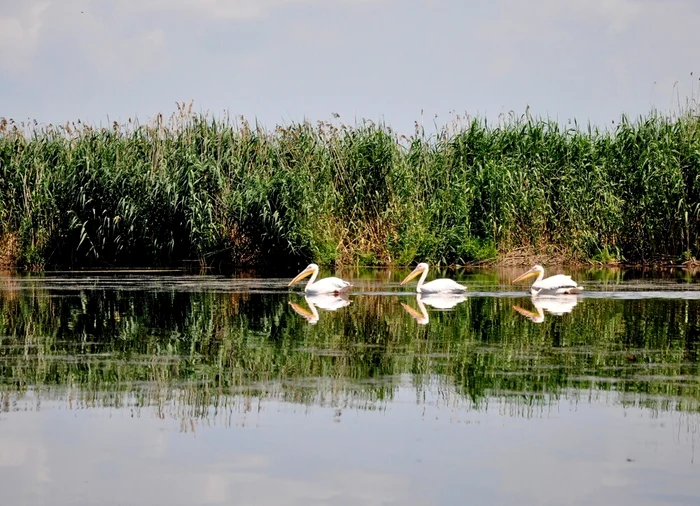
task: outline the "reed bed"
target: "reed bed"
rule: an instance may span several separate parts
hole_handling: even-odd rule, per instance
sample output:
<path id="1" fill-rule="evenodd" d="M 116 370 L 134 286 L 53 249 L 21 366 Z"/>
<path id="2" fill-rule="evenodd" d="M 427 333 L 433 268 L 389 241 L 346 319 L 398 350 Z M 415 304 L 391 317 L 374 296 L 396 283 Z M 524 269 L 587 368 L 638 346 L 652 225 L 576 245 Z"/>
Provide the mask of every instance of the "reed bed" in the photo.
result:
<path id="1" fill-rule="evenodd" d="M 169 120 L 160 115 L 145 125 L 133 120 L 101 129 L 78 122 L 53 127 L 0 120 L 0 263 L 18 268 L 176 266 L 188 261 L 219 268 L 313 261 L 323 265 L 406 265 L 418 260 L 445 265 L 503 261 L 511 264 L 546 257 L 570 261 L 681 262 L 700 257 L 700 118 L 696 107 L 670 116 L 653 112 L 632 122 L 625 116 L 610 130 L 561 124 L 527 114 L 506 116 L 495 125 L 479 119 L 460 118 L 429 137 L 418 126 L 411 136 L 400 135 L 387 126 L 366 121 L 351 127 L 338 122 L 298 123 L 266 130 L 243 119 L 192 113 L 192 105 L 180 104 Z"/>

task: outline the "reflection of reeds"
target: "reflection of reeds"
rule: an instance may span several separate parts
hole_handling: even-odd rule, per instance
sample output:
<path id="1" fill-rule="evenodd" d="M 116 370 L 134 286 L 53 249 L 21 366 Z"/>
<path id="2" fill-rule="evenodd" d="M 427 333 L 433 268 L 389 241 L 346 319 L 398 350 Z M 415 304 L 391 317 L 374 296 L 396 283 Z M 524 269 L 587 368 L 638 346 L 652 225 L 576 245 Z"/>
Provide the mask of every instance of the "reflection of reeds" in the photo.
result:
<path id="1" fill-rule="evenodd" d="M 9 300 L 15 300 L 17 297 L 17 292 L 20 287 L 20 283 L 17 277 L 12 275 L 14 273 L 0 271 L 0 296 L 5 297 Z"/>
<path id="2" fill-rule="evenodd" d="M 194 114 L 186 104 L 178 104 L 178 111 L 167 121 L 161 114 L 145 125 L 135 121 L 98 128 L 80 123 L 43 127 L 0 119 L 0 264 L 90 266 L 176 265 L 182 262 L 226 268 L 233 264 L 275 265 L 290 259 L 327 265 L 406 265 L 419 258 L 432 264 L 484 263 L 500 259 L 505 266 L 543 260 L 586 259 L 614 266 L 622 258 L 632 262 L 659 260 L 696 266 L 700 255 L 699 120 L 697 104 L 670 118 L 653 113 L 634 122 L 622 117 L 613 131 L 559 124 L 527 115 L 503 117 L 496 126 L 477 119 L 459 118 L 429 139 L 419 128 L 410 138 L 367 120 L 354 126 L 326 122 L 291 124 L 268 131 L 241 118 L 237 122 Z"/>
<path id="3" fill-rule="evenodd" d="M 610 392 L 618 401 L 660 410 L 697 410 L 700 397 L 697 330 L 700 326 L 700 303 L 689 300 L 639 300 L 583 299 L 571 312 L 560 316 L 549 315 L 541 325 L 533 325 L 511 309 L 514 303 L 529 307 L 530 301 L 516 298 L 469 297 L 450 311 L 431 310 L 429 325 L 419 326 L 401 306 L 402 296 L 358 296 L 340 312 L 326 311 L 315 326 L 310 326 L 287 304 L 297 295 L 211 292 L 131 292 L 84 290 L 56 298 L 36 284 L 10 296 L 0 290 L 0 372 L 3 409 L 30 389 L 43 399 L 70 399 L 71 406 L 155 407 L 160 416 L 206 417 L 218 403 L 240 402 L 239 396 L 312 405 L 376 407 L 393 398 L 403 376 L 409 378 L 418 395 L 427 388 L 437 391 L 439 396 L 471 402 L 475 410 L 494 402 L 541 405 L 544 399 L 576 396 L 576 392 Z"/>
<path id="4" fill-rule="evenodd" d="M 295 410 L 300 407 L 304 414 L 321 409 L 334 409 L 334 419 L 348 411 L 383 411 L 391 408 L 391 399 L 373 395 L 360 385 L 342 380 L 327 379 L 310 382 L 257 384 L 256 388 L 242 389 L 241 393 L 222 391 L 195 384 L 176 386 L 164 389 L 138 385 L 126 392 L 71 390 L 63 388 L 43 388 L 29 395 L 18 392 L 0 390 L 0 412 L 21 411 L 56 408 L 75 410 L 120 409 L 129 413 L 132 418 L 152 417 L 180 420 L 180 432 L 196 432 L 199 427 L 245 427 L 255 422 L 259 413 L 286 405 Z M 462 394 L 449 379 L 441 376 L 428 376 L 412 384 L 396 378 L 391 379 L 394 391 L 413 387 L 415 394 L 415 402 L 418 406 L 428 403 L 435 409 L 447 409 L 454 415 L 459 412 L 465 415 L 472 412 L 491 413 L 509 417 L 531 419 L 551 416 L 552 412 L 567 406 L 574 409 L 582 403 L 596 403 L 641 409 L 654 419 L 662 413 L 675 413 L 674 423 L 688 431 L 694 441 L 700 431 L 699 403 L 694 399 L 671 398 L 663 395 L 650 395 L 592 388 L 566 388 L 555 394 L 538 392 L 506 391 L 490 393 L 482 400 L 476 401 Z"/>

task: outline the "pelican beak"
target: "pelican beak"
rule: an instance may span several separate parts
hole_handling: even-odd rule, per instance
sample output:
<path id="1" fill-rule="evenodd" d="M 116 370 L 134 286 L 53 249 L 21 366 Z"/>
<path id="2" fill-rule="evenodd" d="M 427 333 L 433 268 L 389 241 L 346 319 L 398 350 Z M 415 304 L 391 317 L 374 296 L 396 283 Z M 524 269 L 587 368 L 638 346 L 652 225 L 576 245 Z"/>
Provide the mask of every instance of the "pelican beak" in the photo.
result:
<path id="1" fill-rule="evenodd" d="M 315 318 L 314 317 L 314 315 L 310 312 L 306 310 L 299 305 L 290 301 L 289 304 L 296 313 L 307 319 Z"/>
<path id="2" fill-rule="evenodd" d="M 406 311 L 415 319 L 416 319 L 419 324 L 423 325 L 427 323 L 428 323 L 428 321 L 422 313 L 416 310 L 405 303 L 401 302 L 401 304 Z"/>
<path id="3" fill-rule="evenodd" d="M 318 319 L 313 313 L 307 311 L 297 304 L 290 301 L 289 303 L 292 307 L 294 311 L 305 319 L 311 324 L 313 325 L 317 323 Z"/>
<path id="4" fill-rule="evenodd" d="M 400 285 L 404 285 L 405 284 L 412 279 L 422 272 L 424 270 L 420 267 L 416 267 L 400 284 Z"/>
<path id="5" fill-rule="evenodd" d="M 519 306 L 515 305 L 514 304 L 513 308 L 515 311 L 524 316 L 531 319 L 538 316 L 538 313 L 530 311 L 527 310 Z"/>
<path id="6" fill-rule="evenodd" d="M 308 276 L 313 273 L 313 268 L 309 267 L 307 267 L 293 279 L 292 279 L 288 285 L 289 286 L 290 286 L 304 278 Z"/>
<path id="7" fill-rule="evenodd" d="M 411 307 L 407 304 L 403 302 L 401 302 L 401 304 L 406 311 L 413 317 L 418 319 L 423 318 L 423 315 L 418 311 Z"/>
<path id="8" fill-rule="evenodd" d="M 511 283 L 515 283 L 537 274 L 537 272 L 534 268 L 522 274 L 511 282 Z"/>

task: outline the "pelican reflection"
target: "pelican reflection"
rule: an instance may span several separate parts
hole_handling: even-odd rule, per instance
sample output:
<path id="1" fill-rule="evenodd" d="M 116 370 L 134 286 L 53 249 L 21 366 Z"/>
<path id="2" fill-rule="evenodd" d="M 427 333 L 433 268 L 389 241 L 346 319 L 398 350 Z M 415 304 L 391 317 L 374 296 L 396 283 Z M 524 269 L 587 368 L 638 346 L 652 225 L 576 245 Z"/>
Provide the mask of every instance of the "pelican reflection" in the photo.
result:
<path id="1" fill-rule="evenodd" d="M 404 309 L 421 325 L 425 325 L 429 323 L 429 317 L 425 306 L 427 305 L 434 308 L 446 310 L 451 309 L 467 299 L 467 295 L 460 293 L 446 293 L 424 294 L 418 293 L 416 296 L 416 301 L 419 311 L 404 303 L 400 302 Z"/>
<path id="2" fill-rule="evenodd" d="M 546 296 L 532 297 L 531 301 L 537 312 L 530 311 L 516 305 L 512 306 L 515 311 L 529 319 L 535 323 L 542 323 L 545 318 L 544 312 L 545 310 L 549 313 L 558 316 L 571 312 L 578 302 L 578 297 L 575 295 L 559 295 L 550 297 Z"/>
<path id="3" fill-rule="evenodd" d="M 315 324 L 319 319 L 319 314 L 316 307 L 329 311 L 333 311 L 349 305 L 350 301 L 345 294 L 338 295 L 326 294 L 317 294 L 313 295 L 306 295 L 304 298 L 310 310 L 308 311 L 296 303 L 289 301 L 289 304 L 295 312 L 307 320 L 311 324 Z"/>

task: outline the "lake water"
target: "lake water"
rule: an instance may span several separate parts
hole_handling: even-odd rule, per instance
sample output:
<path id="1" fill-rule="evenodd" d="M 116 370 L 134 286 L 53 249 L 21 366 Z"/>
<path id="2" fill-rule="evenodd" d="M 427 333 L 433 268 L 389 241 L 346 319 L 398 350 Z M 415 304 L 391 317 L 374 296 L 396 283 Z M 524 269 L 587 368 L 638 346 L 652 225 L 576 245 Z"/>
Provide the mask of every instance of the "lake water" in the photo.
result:
<path id="1" fill-rule="evenodd" d="M 700 272 L 686 270 L 663 272 L 567 269 L 586 289 L 582 295 L 541 302 L 530 299 L 527 284 L 509 284 L 523 269 L 430 272 L 428 280 L 447 275 L 469 286 L 470 292 L 462 299 L 436 300 L 410 293 L 416 285 L 398 286 L 410 269 L 341 272 L 356 285 L 346 299 L 305 300 L 302 283 L 286 288 L 291 277 L 207 276 L 158 273 L 82 273 L 0 277 L 0 498 L 7 505 L 322 505 L 429 505 L 433 504 L 526 505 L 700 505 Z"/>

